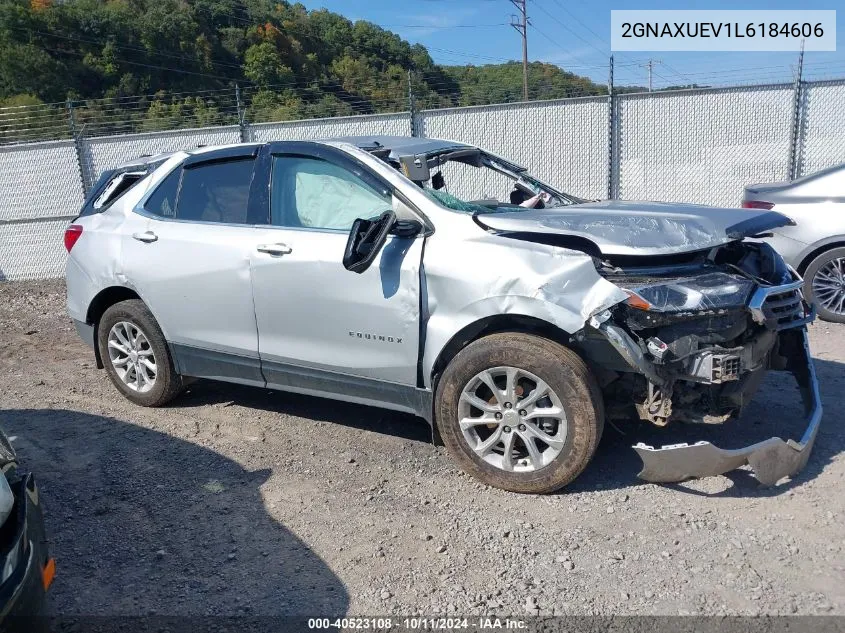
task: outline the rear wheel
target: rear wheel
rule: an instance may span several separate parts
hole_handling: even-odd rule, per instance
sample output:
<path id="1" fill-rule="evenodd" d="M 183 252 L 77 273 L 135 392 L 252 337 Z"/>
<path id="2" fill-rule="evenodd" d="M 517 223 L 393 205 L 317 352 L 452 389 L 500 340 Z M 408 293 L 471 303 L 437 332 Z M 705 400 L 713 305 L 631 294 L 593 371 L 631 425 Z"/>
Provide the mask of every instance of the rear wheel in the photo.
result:
<path id="1" fill-rule="evenodd" d="M 815 305 L 818 315 L 822 320 L 839 323 L 845 323 L 845 248 L 835 248 L 821 254 L 810 263 L 805 272 L 805 293 L 808 299 Z"/>
<path id="2" fill-rule="evenodd" d="M 176 372 L 165 338 L 153 316 L 142 301 L 134 299 L 120 302 L 107 309 L 101 318 L 98 328 L 98 343 L 101 360 L 112 382 L 125 397 L 136 404 L 151 407 L 161 406 L 172 400 L 182 389 L 182 379 Z"/>
<path id="3" fill-rule="evenodd" d="M 583 361 L 572 351 L 552 341 L 528 334 L 506 333 L 490 335 L 470 344 L 455 357 L 443 373 L 437 388 L 436 419 L 440 433 L 450 453 L 463 469 L 487 484 L 515 492 L 540 494 L 554 491 L 568 484 L 580 474 L 594 454 L 602 432 L 604 412 L 598 386 Z"/>

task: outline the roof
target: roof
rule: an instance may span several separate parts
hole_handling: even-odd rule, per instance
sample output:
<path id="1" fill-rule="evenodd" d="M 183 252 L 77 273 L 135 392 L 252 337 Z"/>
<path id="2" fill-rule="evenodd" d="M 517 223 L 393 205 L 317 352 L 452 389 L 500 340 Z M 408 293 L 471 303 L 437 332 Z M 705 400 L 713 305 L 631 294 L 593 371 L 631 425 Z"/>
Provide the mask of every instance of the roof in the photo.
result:
<path id="1" fill-rule="evenodd" d="M 371 136 L 351 136 L 323 139 L 311 142 L 324 142 L 347 143 L 364 150 L 385 149 L 390 150 L 390 158 L 397 159 L 402 156 L 407 156 L 438 153 L 445 150 L 460 149 L 472 149 L 473 146 L 453 141 L 439 139 L 384 135 L 373 135 Z M 190 155 L 196 155 L 223 149 L 234 148 L 255 147 L 265 144 L 252 142 L 211 146 L 200 146 L 181 150 Z M 123 169 L 130 166 L 141 166 L 154 162 L 162 162 L 179 152 L 167 152 L 152 156 L 146 155 L 124 162 L 117 169 Z"/>
<path id="2" fill-rule="evenodd" d="M 331 138 L 326 140 L 335 142 L 348 143 L 365 150 L 371 150 L 380 148 L 389 149 L 391 158 L 421 154 L 428 154 L 437 153 L 444 150 L 455 149 L 474 148 L 472 146 L 454 141 L 440 139 L 381 135 L 371 136 L 352 136 Z"/>

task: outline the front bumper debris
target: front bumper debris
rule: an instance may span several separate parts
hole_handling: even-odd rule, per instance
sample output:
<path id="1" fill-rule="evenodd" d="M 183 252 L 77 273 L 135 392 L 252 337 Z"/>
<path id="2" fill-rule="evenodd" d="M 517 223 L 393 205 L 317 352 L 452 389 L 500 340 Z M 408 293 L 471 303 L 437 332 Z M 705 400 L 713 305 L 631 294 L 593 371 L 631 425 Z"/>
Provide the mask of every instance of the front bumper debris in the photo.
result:
<path id="1" fill-rule="evenodd" d="M 679 444 L 656 448 L 640 443 L 633 447 L 643 461 L 643 468 L 638 476 L 646 481 L 658 483 L 677 482 L 692 478 L 720 475 L 747 464 L 751 466 L 758 481 L 765 485 L 773 485 L 782 478 L 793 475 L 802 470 L 807 462 L 815 440 L 822 415 L 822 408 L 817 377 L 809 346 L 807 330 L 801 326 L 781 335 L 791 337 L 791 349 L 787 359 L 786 370 L 793 374 L 800 389 L 805 408 L 807 427 L 800 441 L 786 440 L 776 437 L 740 449 L 726 450 L 704 441 L 693 444 Z"/>

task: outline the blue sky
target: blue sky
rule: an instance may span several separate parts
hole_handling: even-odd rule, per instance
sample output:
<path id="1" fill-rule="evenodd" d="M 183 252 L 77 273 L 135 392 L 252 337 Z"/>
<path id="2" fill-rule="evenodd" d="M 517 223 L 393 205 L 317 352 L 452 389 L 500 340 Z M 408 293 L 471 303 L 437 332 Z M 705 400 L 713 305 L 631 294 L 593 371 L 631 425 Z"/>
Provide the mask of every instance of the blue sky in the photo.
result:
<path id="1" fill-rule="evenodd" d="M 532 25 L 529 31 L 529 56 L 531 60 L 551 62 L 600 82 L 606 82 L 609 50 L 610 10 L 615 9 L 840 9 L 837 14 L 837 52 L 807 52 L 805 58 L 805 78 L 845 78 L 845 7 L 841 3 L 804 0 L 750 0 L 739 5 L 727 0 L 700 2 L 694 0 L 652 1 L 643 4 L 608 0 L 528 0 L 528 10 Z M 485 64 L 522 58 L 520 36 L 508 23 L 516 10 L 509 0 L 299 0 L 310 9 L 325 7 L 353 19 L 366 19 L 398 33 L 405 39 L 426 45 L 436 62 L 444 64 Z M 617 85 L 646 85 L 648 72 L 641 66 L 651 57 L 663 62 L 654 67 L 654 87 L 692 83 L 717 85 L 790 81 L 797 57 L 796 53 L 706 53 L 664 52 L 651 54 L 639 53 L 615 53 Z"/>

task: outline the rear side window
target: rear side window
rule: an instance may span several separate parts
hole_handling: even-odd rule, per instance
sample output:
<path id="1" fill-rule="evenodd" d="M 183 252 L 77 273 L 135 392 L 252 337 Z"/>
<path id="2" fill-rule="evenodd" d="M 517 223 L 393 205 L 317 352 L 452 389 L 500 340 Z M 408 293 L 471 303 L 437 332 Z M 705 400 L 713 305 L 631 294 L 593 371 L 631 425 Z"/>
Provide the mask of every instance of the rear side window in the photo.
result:
<path id="1" fill-rule="evenodd" d="M 78 217 L 90 216 L 103 212 L 123 196 L 127 192 L 149 175 L 150 169 L 140 165 L 137 169 L 128 169 L 122 168 L 104 172 L 89 193 L 80 212 Z"/>
<path id="2" fill-rule="evenodd" d="M 147 172 L 128 172 L 117 174 L 106 186 L 93 202 L 93 209 L 98 211 L 106 208 L 119 198 L 147 175 Z"/>
<path id="3" fill-rule="evenodd" d="M 206 163 L 186 168 L 178 168 L 165 179 L 145 203 L 146 212 L 166 218 L 200 222 L 239 224 L 248 224 L 248 203 L 255 161 L 251 159 Z"/>
<path id="4" fill-rule="evenodd" d="M 167 176 L 148 199 L 144 206 L 145 210 L 150 213 L 159 216 L 172 219 L 176 217 L 176 202 L 182 171 L 180 167 Z"/>
<path id="5" fill-rule="evenodd" d="M 177 209 L 177 219 L 192 221 L 243 224 L 247 223 L 247 214 L 250 188 L 253 174 L 254 159 L 210 163 L 184 169 L 181 184 Z"/>

